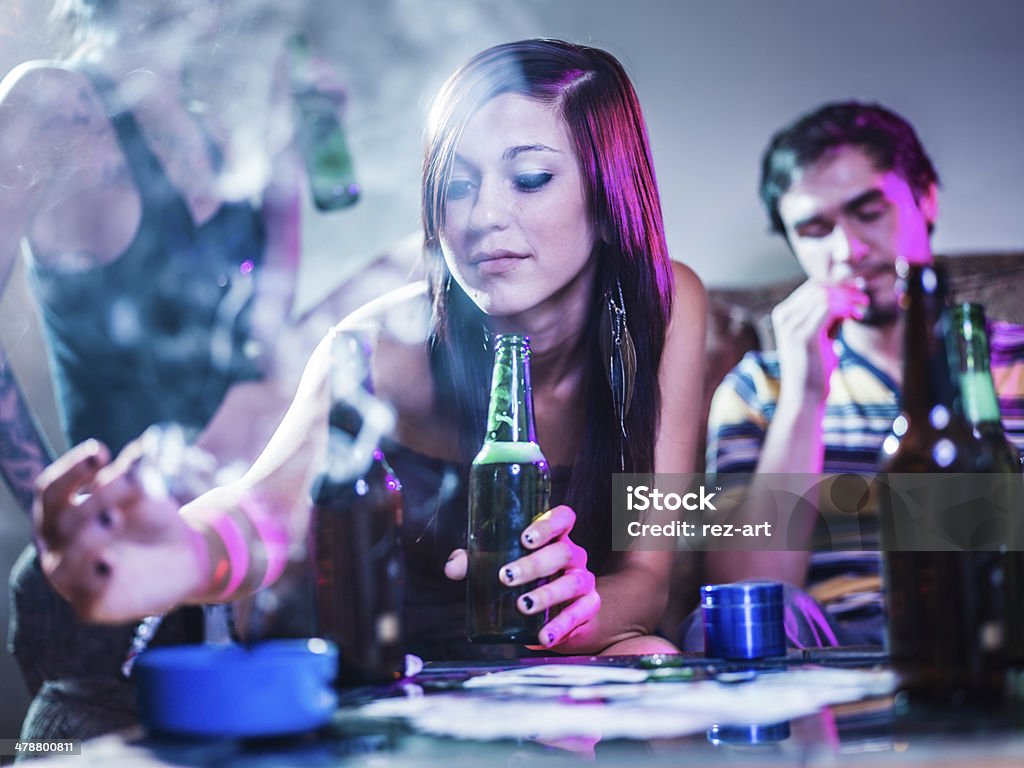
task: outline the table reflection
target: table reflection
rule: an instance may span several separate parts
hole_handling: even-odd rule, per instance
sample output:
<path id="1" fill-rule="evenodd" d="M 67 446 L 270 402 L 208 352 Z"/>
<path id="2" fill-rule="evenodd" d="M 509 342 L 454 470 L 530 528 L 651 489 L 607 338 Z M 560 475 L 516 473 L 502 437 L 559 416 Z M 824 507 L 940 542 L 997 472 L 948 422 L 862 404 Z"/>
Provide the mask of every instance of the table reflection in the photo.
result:
<path id="1" fill-rule="evenodd" d="M 343 691 L 340 708 L 328 726 L 316 732 L 276 739 L 202 740 L 163 737 L 138 730 L 85 743 L 86 764 L 122 766 L 179 765 L 258 766 L 403 765 L 561 765 L 595 761 L 603 765 L 737 764 L 742 765 L 885 765 L 889 764 L 1019 766 L 1024 758 L 1024 711 L 1020 702 L 984 708 L 913 706 L 901 695 L 881 653 L 856 649 L 837 651 L 801 651 L 768 665 L 724 664 L 693 656 L 531 659 L 508 664 L 428 663 L 415 682 Z"/>

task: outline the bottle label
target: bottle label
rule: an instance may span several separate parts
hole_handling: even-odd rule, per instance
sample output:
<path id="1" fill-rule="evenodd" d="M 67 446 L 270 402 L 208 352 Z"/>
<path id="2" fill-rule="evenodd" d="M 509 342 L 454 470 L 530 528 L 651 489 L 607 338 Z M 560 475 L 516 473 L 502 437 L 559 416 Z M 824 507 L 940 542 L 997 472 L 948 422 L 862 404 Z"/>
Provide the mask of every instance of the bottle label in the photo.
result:
<path id="1" fill-rule="evenodd" d="M 990 374 L 986 372 L 970 371 L 961 374 L 961 389 L 967 417 L 972 424 L 979 424 L 985 422 L 1000 422 L 1000 410 L 995 394 Z"/>

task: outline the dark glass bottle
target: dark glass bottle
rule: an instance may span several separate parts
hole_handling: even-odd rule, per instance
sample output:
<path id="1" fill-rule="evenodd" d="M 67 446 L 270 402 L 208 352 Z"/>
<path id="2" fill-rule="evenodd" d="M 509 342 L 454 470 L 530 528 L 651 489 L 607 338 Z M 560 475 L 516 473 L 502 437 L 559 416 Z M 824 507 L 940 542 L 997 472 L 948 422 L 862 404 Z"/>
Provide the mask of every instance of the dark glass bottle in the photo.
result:
<path id="1" fill-rule="evenodd" d="M 976 470 L 987 475 L 989 481 L 982 486 L 984 498 L 990 500 L 995 510 L 1007 514 L 1006 523 L 999 531 L 999 551 L 991 551 L 990 586 L 987 620 L 984 636 L 993 654 L 999 653 L 1005 665 L 1019 667 L 1024 663 L 1024 554 L 1021 550 L 1021 530 L 1024 525 L 1024 479 L 1021 475 L 1020 453 L 1006 438 L 991 371 L 988 339 L 984 310 L 980 304 L 964 303 L 953 308 L 953 329 L 960 355 L 960 375 L 965 411 L 980 444 Z"/>
<path id="2" fill-rule="evenodd" d="M 326 211 L 346 208 L 356 203 L 360 194 L 360 188 L 356 180 L 352 158 L 345 133 L 338 115 L 338 96 L 318 90 L 314 83 L 308 41 L 304 35 L 294 35 L 288 43 L 292 94 L 295 111 L 295 127 L 297 143 L 306 168 L 314 203 L 318 209 Z"/>
<path id="3" fill-rule="evenodd" d="M 366 392 L 365 358 L 355 338 L 338 333 L 333 340 L 332 399 L 326 467 L 314 483 L 312 493 L 314 505 L 313 535 L 318 633 L 338 644 L 340 652 L 338 684 L 343 686 L 394 682 L 404 671 L 401 617 L 404 572 L 400 548 L 400 530 L 403 506 L 401 486 L 378 445 L 379 435 L 374 409 L 384 408 Z"/>
<path id="4" fill-rule="evenodd" d="M 529 553 L 521 544 L 520 535 L 535 518 L 547 511 L 550 493 L 550 472 L 547 462 L 536 441 L 529 366 L 530 350 L 527 336 L 498 335 L 495 344 L 495 355 L 486 433 L 482 448 L 472 463 L 469 484 L 468 552 L 469 557 L 467 633 L 471 642 L 510 643 L 537 643 L 539 630 L 547 622 L 547 612 L 524 614 L 518 610 L 517 598 L 540 585 L 538 581 L 515 587 L 507 587 L 499 579 L 499 568 Z"/>
<path id="5" fill-rule="evenodd" d="M 882 448 L 883 484 L 879 499 L 882 542 L 886 550 L 884 575 L 888 615 L 888 648 L 892 661 L 912 699 L 956 700 L 961 698 L 986 699 L 998 688 L 998 681 L 977 630 L 983 623 L 987 587 L 987 554 L 962 551 L 922 551 L 919 544 L 895 541 L 893 532 L 903 523 L 892 489 L 899 485 L 901 473 L 967 473 L 975 471 L 978 458 L 977 442 L 961 408 L 958 377 L 953 377 L 951 363 L 958 366 L 955 349 L 948 343 L 945 276 L 937 266 L 897 264 L 906 289 L 901 299 L 904 322 L 902 410 Z M 935 511 L 949 506 L 941 479 L 919 485 L 918 498 L 923 508 Z"/>

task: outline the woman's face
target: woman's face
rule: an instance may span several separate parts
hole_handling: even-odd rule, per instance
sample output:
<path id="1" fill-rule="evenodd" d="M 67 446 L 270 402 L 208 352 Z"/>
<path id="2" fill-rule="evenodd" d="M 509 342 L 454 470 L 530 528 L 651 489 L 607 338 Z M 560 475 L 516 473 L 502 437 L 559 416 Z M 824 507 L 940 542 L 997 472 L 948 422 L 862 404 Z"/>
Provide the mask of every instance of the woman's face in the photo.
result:
<path id="1" fill-rule="evenodd" d="M 568 300 L 571 293 L 591 290 L 587 277 L 596 239 L 573 140 L 561 116 L 550 106 L 518 94 L 503 94 L 484 104 L 468 122 L 456 151 L 446 202 L 444 228 L 439 237 L 449 271 L 474 302 L 489 316 L 507 317 L 531 310 L 546 302 Z"/>

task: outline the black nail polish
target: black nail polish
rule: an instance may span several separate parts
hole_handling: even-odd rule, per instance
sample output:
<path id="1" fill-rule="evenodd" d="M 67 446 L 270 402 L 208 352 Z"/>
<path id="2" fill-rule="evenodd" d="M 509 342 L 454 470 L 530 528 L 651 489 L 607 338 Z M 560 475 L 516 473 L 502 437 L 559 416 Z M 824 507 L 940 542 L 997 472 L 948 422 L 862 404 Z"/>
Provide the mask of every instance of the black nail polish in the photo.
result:
<path id="1" fill-rule="evenodd" d="M 548 632 L 547 635 L 547 643 L 549 646 L 555 643 L 555 636 L 552 632 Z"/>
<path id="2" fill-rule="evenodd" d="M 523 538 L 524 542 L 529 546 L 533 545 L 535 541 L 535 537 L 532 533 L 524 533 Z"/>
<path id="3" fill-rule="evenodd" d="M 98 561 L 95 566 L 95 571 L 97 575 L 101 577 L 105 577 L 109 576 L 111 570 L 109 564 L 103 561 Z"/>
<path id="4" fill-rule="evenodd" d="M 504 572 L 505 580 L 509 583 L 513 582 L 515 578 L 515 574 L 512 568 L 505 568 Z"/>
<path id="5" fill-rule="evenodd" d="M 534 604 L 534 600 L 528 595 L 522 597 L 523 603 L 527 610 L 532 610 Z"/>

